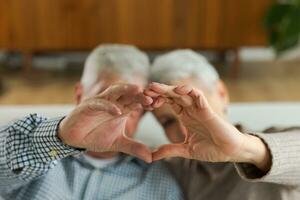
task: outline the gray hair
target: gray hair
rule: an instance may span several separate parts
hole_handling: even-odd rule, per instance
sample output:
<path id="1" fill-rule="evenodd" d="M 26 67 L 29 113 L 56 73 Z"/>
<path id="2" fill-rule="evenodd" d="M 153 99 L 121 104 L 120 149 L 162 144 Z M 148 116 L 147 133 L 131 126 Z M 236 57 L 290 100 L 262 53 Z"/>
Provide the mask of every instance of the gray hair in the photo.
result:
<path id="1" fill-rule="evenodd" d="M 84 67 L 83 73 L 81 79 L 81 83 L 85 89 L 90 87 L 98 81 L 99 75 L 103 72 L 110 72 L 119 75 L 124 78 L 129 79 L 134 79 L 136 75 L 143 77 L 146 81 L 148 78 L 150 65 L 148 56 L 144 53 L 135 47 L 130 45 L 104 44 L 97 47 L 90 53 L 85 62 Z"/>
<path id="2" fill-rule="evenodd" d="M 167 53 L 156 58 L 151 69 L 151 80 L 154 81 L 168 84 L 173 81 L 182 79 L 189 78 L 200 80 L 210 89 L 214 87 L 217 80 L 219 80 L 219 76 L 217 72 L 213 66 L 209 63 L 205 57 L 191 50 L 187 49 L 183 49 L 181 50 L 177 50 Z"/>

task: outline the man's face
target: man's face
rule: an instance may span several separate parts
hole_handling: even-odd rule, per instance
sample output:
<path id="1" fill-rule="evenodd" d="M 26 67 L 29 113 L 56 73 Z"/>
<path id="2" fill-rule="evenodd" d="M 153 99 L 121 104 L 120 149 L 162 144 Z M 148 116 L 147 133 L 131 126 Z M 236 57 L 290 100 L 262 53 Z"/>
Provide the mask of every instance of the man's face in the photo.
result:
<path id="1" fill-rule="evenodd" d="M 144 81 L 142 77 L 141 78 L 135 77 L 135 79 L 131 81 L 126 80 L 120 76 L 112 74 L 103 74 L 103 75 L 99 77 L 99 81 L 92 86 L 88 91 L 84 91 L 80 96 L 78 103 L 79 103 L 85 99 L 92 97 L 99 94 L 109 87 L 110 86 L 114 84 L 123 84 L 121 83 L 128 84 L 134 84 L 144 89 Z M 138 123 L 144 113 L 143 110 L 135 110 L 130 112 L 129 118 L 127 119 L 126 128 L 125 132 L 128 137 L 132 137 L 135 132 L 137 128 Z"/>
<path id="2" fill-rule="evenodd" d="M 167 136 L 172 143 L 177 143 L 184 142 L 186 129 L 179 121 L 177 116 L 172 110 L 170 105 L 166 104 L 159 108 L 154 110 L 154 114 L 158 121 L 162 125 Z M 225 88 L 220 88 L 217 85 L 214 91 L 209 90 L 203 85 L 202 85 L 200 81 L 197 82 L 190 79 L 182 79 L 184 80 L 174 81 L 169 84 L 172 85 L 190 85 L 201 90 L 202 90 L 210 105 L 213 110 L 220 116 L 224 118 L 226 117 L 224 112 L 227 105 L 227 93 L 224 85 L 220 86 Z M 219 91 L 224 90 L 226 91 Z"/>

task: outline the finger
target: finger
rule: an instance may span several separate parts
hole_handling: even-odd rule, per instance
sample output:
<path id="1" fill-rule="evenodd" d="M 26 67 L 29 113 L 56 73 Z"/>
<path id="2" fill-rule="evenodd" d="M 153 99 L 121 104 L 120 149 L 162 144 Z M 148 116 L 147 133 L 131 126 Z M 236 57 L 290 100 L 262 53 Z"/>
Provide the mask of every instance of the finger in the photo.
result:
<path id="1" fill-rule="evenodd" d="M 180 95 L 186 95 L 190 93 L 193 89 L 194 88 L 188 85 L 183 85 L 181 86 L 177 86 L 179 87 L 174 88 L 174 92 Z"/>
<path id="2" fill-rule="evenodd" d="M 184 107 L 187 107 L 192 105 L 193 101 L 191 97 L 187 95 L 182 95 L 175 92 L 175 88 L 176 90 L 177 86 L 171 86 L 163 84 L 157 83 L 151 83 L 149 87 L 150 87 L 150 89 L 156 92 L 162 96 L 165 97 L 171 98 L 178 104 L 179 104 Z M 186 90 L 191 90 L 191 88 L 187 86 L 183 87 L 184 92 Z"/>
<path id="3" fill-rule="evenodd" d="M 141 90 L 137 85 L 129 84 L 115 84 L 117 85 L 113 85 L 108 88 L 98 96 L 102 97 L 100 98 L 105 98 L 109 100 L 115 101 L 122 97 L 123 96 L 129 96 L 135 95 L 141 92 Z"/>
<path id="4" fill-rule="evenodd" d="M 179 95 L 173 92 L 173 89 L 177 86 L 171 86 L 164 84 L 154 82 L 149 85 L 149 89 L 154 93 L 159 94 L 163 96 L 166 95 L 170 97 L 179 97 Z"/>
<path id="5" fill-rule="evenodd" d="M 152 107 L 154 108 L 158 108 L 162 106 L 166 101 L 166 98 L 160 97 L 159 97 L 152 103 Z"/>
<path id="6" fill-rule="evenodd" d="M 134 102 L 133 100 L 133 102 L 142 104 L 143 106 L 147 106 L 152 104 L 153 102 L 153 98 L 150 97 L 143 94 L 144 93 L 140 93 L 135 97 L 133 97 Z"/>
<path id="7" fill-rule="evenodd" d="M 89 109 L 91 111 L 96 112 L 103 111 L 107 112 L 112 115 L 115 116 L 121 115 L 122 113 L 121 109 L 115 104 L 111 102 L 104 99 L 94 98 L 93 99 L 88 101 L 87 104 L 87 109 Z"/>
<path id="8" fill-rule="evenodd" d="M 175 101 L 171 98 L 168 98 L 160 96 L 159 97 L 155 99 L 150 108 L 148 107 L 147 106 L 147 110 L 153 110 L 153 109 L 161 107 L 162 105 L 166 103 L 171 105 L 172 108 L 176 114 L 180 114 L 182 112 L 183 108 L 182 106 L 174 102 Z"/>
<path id="9" fill-rule="evenodd" d="M 146 89 L 146 91 L 145 89 L 143 93 L 147 96 L 155 98 L 159 96 L 160 96 L 160 94 L 156 92 L 151 90 L 152 89 Z"/>
<path id="10" fill-rule="evenodd" d="M 152 162 L 152 153 L 150 149 L 145 145 L 130 138 L 126 136 L 122 136 L 120 140 L 117 142 L 119 143 L 118 145 L 120 149 L 118 150 L 120 151 L 127 154 L 137 157 L 143 160 L 148 163 Z"/>
<path id="11" fill-rule="evenodd" d="M 154 161 L 159 160 L 165 158 L 174 157 L 178 157 L 189 158 L 189 154 L 187 148 L 185 144 L 168 144 L 160 146 L 157 150 L 152 153 L 152 160 Z"/>
<path id="12" fill-rule="evenodd" d="M 189 94 L 193 99 L 195 103 L 197 108 L 199 109 L 203 109 L 208 107 L 208 103 L 206 98 L 203 93 L 204 92 L 198 91 L 200 90 L 193 89 Z"/>
<path id="13" fill-rule="evenodd" d="M 199 105 L 199 97 L 198 99 L 199 95 L 196 91 L 195 93 L 195 89 L 192 89 L 191 93 L 190 91 L 188 95 L 192 98 L 194 103 L 193 103 L 196 108 L 200 108 Z"/>
<path id="14" fill-rule="evenodd" d="M 173 89 L 173 90 L 176 94 L 180 95 L 180 98 L 177 99 L 177 103 L 178 103 L 183 106 L 186 107 L 193 105 L 193 99 L 189 96 L 188 95 L 193 89 L 194 88 L 188 85 L 181 85 L 183 86 L 178 86 Z"/>
<path id="15" fill-rule="evenodd" d="M 153 98 L 152 98 L 148 96 L 143 95 L 143 100 L 142 98 L 143 102 L 142 100 L 142 105 L 147 106 L 152 104 L 153 102 Z"/>
<path id="16" fill-rule="evenodd" d="M 146 96 L 142 93 L 137 93 L 139 94 L 125 95 L 124 95 L 117 100 L 118 102 L 119 103 L 125 106 L 130 106 L 128 105 L 133 104 L 137 103 L 140 104 L 144 106 L 145 104 L 145 106 L 150 105 L 153 103 L 153 99 L 151 97 L 147 96 Z"/>

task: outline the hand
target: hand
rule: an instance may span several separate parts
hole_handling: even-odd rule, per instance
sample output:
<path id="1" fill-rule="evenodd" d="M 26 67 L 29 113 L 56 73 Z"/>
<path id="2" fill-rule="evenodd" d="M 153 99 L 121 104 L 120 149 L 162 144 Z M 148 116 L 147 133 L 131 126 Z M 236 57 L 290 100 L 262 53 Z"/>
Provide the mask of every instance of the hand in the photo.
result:
<path id="1" fill-rule="evenodd" d="M 141 109 L 143 105 L 147 106 L 152 103 L 152 99 L 143 95 L 141 89 L 134 85 L 126 84 L 120 84 L 118 85 L 113 85 L 100 94 L 94 97 L 85 100 L 81 103 L 60 123 L 58 135 L 63 142 L 71 146 L 79 148 L 84 148 L 90 151 L 101 152 L 123 152 L 140 158 L 148 162 L 152 162 L 152 155 L 150 149 L 146 146 L 126 136 L 125 131 L 126 123 L 129 114 L 132 110 Z"/>
<path id="2" fill-rule="evenodd" d="M 155 99 L 152 105 L 153 108 L 158 108 L 165 103 L 169 103 L 181 122 L 187 129 L 185 140 L 183 143 L 177 144 L 167 144 L 159 147 L 157 151 L 153 153 L 153 160 L 158 160 L 163 158 L 176 156 L 204 161 L 217 162 L 224 162 L 228 161 L 235 162 L 249 162 L 254 164 L 263 170 L 267 169 L 269 164 L 269 154 L 266 147 L 260 139 L 254 136 L 243 134 L 228 122 L 217 115 L 210 107 L 205 97 L 201 91 L 186 85 L 180 87 L 164 85 L 165 84 L 152 83 L 144 92 L 144 94 Z"/>

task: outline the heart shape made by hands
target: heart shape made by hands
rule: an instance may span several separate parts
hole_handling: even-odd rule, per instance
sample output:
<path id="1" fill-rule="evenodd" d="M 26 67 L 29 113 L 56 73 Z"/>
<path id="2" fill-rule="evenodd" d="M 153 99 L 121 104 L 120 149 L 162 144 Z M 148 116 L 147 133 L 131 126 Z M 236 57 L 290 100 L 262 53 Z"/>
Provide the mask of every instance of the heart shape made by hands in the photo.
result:
<path id="1" fill-rule="evenodd" d="M 233 160 L 239 151 L 244 140 L 243 135 L 233 126 L 225 120 L 218 116 L 210 107 L 202 91 L 187 85 L 181 86 L 172 86 L 156 83 L 151 83 L 144 91 L 135 85 L 123 84 L 112 85 L 100 94 L 87 99 L 81 103 L 60 123 L 59 132 L 59 137 L 67 144 L 75 147 L 84 148 L 90 151 L 105 152 L 123 152 L 140 158 L 148 162 L 174 156 L 213 162 Z M 166 144 L 161 146 L 156 150 L 152 152 L 147 146 L 129 137 L 125 134 L 126 124 L 130 113 L 134 110 L 143 108 L 147 110 L 158 109 L 165 104 L 169 104 L 173 110 L 182 125 L 186 128 L 185 139 L 183 143 L 171 144 Z"/>

